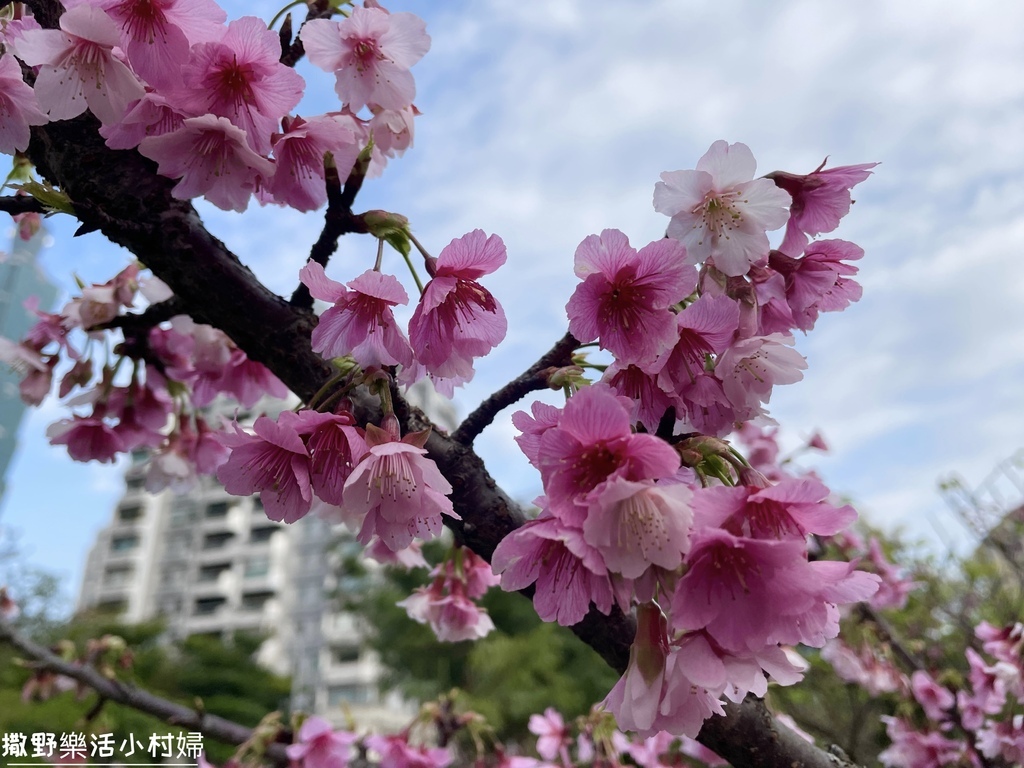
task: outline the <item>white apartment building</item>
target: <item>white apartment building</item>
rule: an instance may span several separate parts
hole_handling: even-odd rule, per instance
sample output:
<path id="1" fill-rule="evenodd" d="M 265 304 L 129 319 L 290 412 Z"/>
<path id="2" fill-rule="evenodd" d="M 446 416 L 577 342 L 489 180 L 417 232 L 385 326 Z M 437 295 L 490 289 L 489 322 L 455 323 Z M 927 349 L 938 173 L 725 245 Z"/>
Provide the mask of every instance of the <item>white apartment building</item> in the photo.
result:
<path id="1" fill-rule="evenodd" d="M 125 475 L 125 492 L 115 508 L 110 524 L 100 531 L 89 553 L 77 610 L 101 609 L 117 613 L 130 623 L 163 618 L 171 640 L 202 633 L 228 638 L 236 631 L 254 631 L 267 635 L 257 659 L 273 671 L 292 676 L 292 708 L 339 720 L 350 715 L 362 727 L 389 730 L 406 726 L 412 710 L 397 697 L 382 695 L 377 684 L 381 667 L 363 641 L 365 630 L 357 617 L 334 609 L 329 594 L 360 585 L 335 578 L 329 563 L 360 548 L 343 526 L 331 526 L 311 514 L 291 526 L 268 520 L 258 497 L 241 498 L 229 495 L 214 478 L 203 478 L 196 490 L 180 496 L 168 491 L 153 495 L 144 489 L 148 457 L 144 451 L 137 451 Z M 451 405 L 428 389 L 413 393 L 438 422 L 450 426 L 456 418 Z"/>

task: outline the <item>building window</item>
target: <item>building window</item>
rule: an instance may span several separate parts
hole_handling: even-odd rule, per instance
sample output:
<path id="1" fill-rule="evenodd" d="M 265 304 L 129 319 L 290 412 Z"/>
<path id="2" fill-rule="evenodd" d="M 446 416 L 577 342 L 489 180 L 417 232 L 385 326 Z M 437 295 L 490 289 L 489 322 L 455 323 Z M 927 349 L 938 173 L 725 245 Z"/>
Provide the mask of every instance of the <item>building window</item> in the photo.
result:
<path id="1" fill-rule="evenodd" d="M 269 541 L 273 534 L 278 530 L 278 526 L 268 526 L 264 527 L 251 529 L 250 540 L 253 543 L 260 543 Z"/>
<path id="2" fill-rule="evenodd" d="M 169 520 L 170 527 L 182 527 L 191 523 L 196 519 L 196 511 L 191 501 L 181 499 L 180 503 L 174 503 L 170 511 Z"/>
<path id="3" fill-rule="evenodd" d="M 231 569 L 231 562 L 202 566 L 199 571 L 198 581 L 207 583 L 217 581 L 221 573 Z"/>
<path id="4" fill-rule="evenodd" d="M 211 598 L 205 598 L 197 599 L 195 603 L 194 614 L 198 616 L 211 615 L 217 612 L 219 608 L 226 603 L 226 598 L 222 597 L 215 597 Z"/>
<path id="5" fill-rule="evenodd" d="M 100 601 L 96 607 L 99 612 L 110 615 L 118 615 L 122 614 L 127 610 L 128 606 L 127 600 L 121 599 Z"/>
<path id="6" fill-rule="evenodd" d="M 114 587 L 123 586 L 129 583 L 133 574 L 133 569 L 129 566 L 111 566 L 106 569 L 104 577 L 104 585 Z"/>
<path id="7" fill-rule="evenodd" d="M 332 660 L 336 663 L 340 664 L 357 662 L 360 657 L 360 648 L 356 645 L 339 645 L 331 647 Z"/>
<path id="8" fill-rule="evenodd" d="M 333 708 L 338 707 L 344 704 L 359 704 L 370 703 L 372 696 L 372 692 L 369 686 L 362 684 L 352 683 L 354 684 L 342 684 L 329 687 L 328 692 L 328 707 Z"/>
<path id="9" fill-rule="evenodd" d="M 205 518 L 210 519 L 217 519 L 226 517 L 229 509 L 229 504 L 225 501 L 210 503 L 206 508 L 205 513 Z"/>
<path id="10" fill-rule="evenodd" d="M 120 536 L 111 538 L 110 550 L 113 552 L 126 552 L 137 548 L 139 541 L 139 536 L 131 535 L 129 536 Z"/>
<path id="11" fill-rule="evenodd" d="M 126 481 L 126 486 L 129 491 L 139 490 L 145 487 L 146 479 L 146 475 L 137 475 L 139 476 L 129 477 Z"/>
<path id="12" fill-rule="evenodd" d="M 245 611 L 261 611 L 269 600 L 274 596 L 274 592 L 257 592 L 251 593 L 243 594 L 241 602 L 241 609 Z"/>
<path id="13" fill-rule="evenodd" d="M 143 508 L 137 504 L 132 506 L 123 507 L 118 510 L 118 521 L 125 523 L 132 523 L 140 519 L 143 515 Z"/>
<path id="14" fill-rule="evenodd" d="M 209 550 L 220 549 L 226 547 L 234 537 L 234 534 L 229 532 L 220 532 L 206 535 L 203 540 L 202 547 L 203 550 Z"/>
<path id="15" fill-rule="evenodd" d="M 270 559 L 268 555 L 257 555 L 248 558 L 245 562 L 244 571 L 244 578 L 249 579 L 254 579 L 264 577 L 269 573 L 270 565 Z"/>

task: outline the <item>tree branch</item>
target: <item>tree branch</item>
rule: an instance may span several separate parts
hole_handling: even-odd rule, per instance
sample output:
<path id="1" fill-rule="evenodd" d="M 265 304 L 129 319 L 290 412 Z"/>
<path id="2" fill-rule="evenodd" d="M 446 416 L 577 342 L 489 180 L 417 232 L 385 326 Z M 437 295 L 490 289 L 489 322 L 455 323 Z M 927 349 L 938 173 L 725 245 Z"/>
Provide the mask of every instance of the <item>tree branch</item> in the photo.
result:
<path id="1" fill-rule="evenodd" d="M 345 234 L 354 233 L 367 233 L 368 229 L 362 215 L 353 215 L 352 207 L 365 178 L 367 162 L 359 161 L 351 172 L 342 190 L 336 168 L 332 165 L 327 168 L 326 178 L 328 199 L 323 230 L 311 249 L 309 261 L 314 261 L 325 267 L 337 248 L 339 238 Z M 306 285 L 300 283 L 293 293 L 289 304 L 302 309 L 312 309 L 313 300 Z"/>
<path id="2" fill-rule="evenodd" d="M 548 388 L 548 370 L 571 365 L 572 353 L 581 343 L 568 332 L 557 343 L 525 372 L 488 397 L 470 414 L 463 421 L 451 436 L 453 440 L 466 446 L 471 446 L 476 437 L 489 425 L 500 411 L 524 397 L 531 392 Z"/>
<path id="3" fill-rule="evenodd" d="M 33 197 L 26 195 L 20 195 L 16 196 L 10 196 L 0 197 L 0 210 L 8 213 L 12 215 L 16 215 L 26 213 L 47 213 L 49 209 Z"/>
<path id="4" fill-rule="evenodd" d="M 100 697 L 99 702 L 112 701 L 151 715 L 169 724 L 200 733 L 225 743 L 240 745 L 248 741 L 253 735 L 252 729 L 217 716 L 200 712 L 164 699 L 141 689 L 106 677 L 91 666 L 65 661 L 44 647 L 22 636 L 5 621 L 0 618 L 0 639 L 37 662 L 45 669 L 75 680 L 93 689 Z M 267 754 L 278 766 L 289 763 L 283 744 L 270 744 L 267 749 Z"/>

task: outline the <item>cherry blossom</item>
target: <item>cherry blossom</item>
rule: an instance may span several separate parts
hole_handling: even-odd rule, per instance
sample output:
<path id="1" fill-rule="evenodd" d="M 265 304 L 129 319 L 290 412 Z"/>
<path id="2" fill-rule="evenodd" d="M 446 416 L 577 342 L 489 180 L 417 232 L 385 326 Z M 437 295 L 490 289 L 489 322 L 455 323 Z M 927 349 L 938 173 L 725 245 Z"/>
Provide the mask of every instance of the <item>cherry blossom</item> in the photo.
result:
<path id="1" fill-rule="evenodd" d="M 342 102 L 355 112 L 367 105 L 377 105 L 388 110 L 400 110 L 412 104 L 415 97 L 415 85 L 409 69 L 429 50 L 430 38 L 426 33 L 424 21 L 410 13 L 389 13 L 379 8 L 355 7 L 349 18 L 339 23 L 331 20 L 314 20 L 304 24 L 300 35 L 310 61 L 317 67 L 336 74 L 336 91 Z"/>
<path id="2" fill-rule="evenodd" d="M 345 121 L 329 116 L 306 119 L 299 117 L 284 119 L 285 130 L 283 134 L 273 134 L 273 148 L 276 164 L 276 171 L 267 188 L 276 202 L 283 203 L 301 211 L 312 211 L 327 203 L 325 176 L 325 155 L 330 153 L 340 179 L 345 180 L 353 168 L 360 150 L 355 134 Z"/>
<path id="3" fill-rule="evenodd" d="M 788 219 L 789 196 L 768 179 L 753 179 L 756 164 L 750 149 L 742 143 L 730 144 L 719 139 L 698 162 L 696 169 L 662 173 L 654 194 L 654 206 L 657 211 L 671 217 L 667 236 L 678 239 L 686 246 L 689 263 L 695 264 L 712 258 L 716 267 L 726 275 L 737 276 L 744 275 L 752 264 L 768 256 L 769 246 L 766 232 L 781 227 Z"/>
<path id="4" fill-rule="evenodd" d="M 307 449 L 297 431 L 300 424 L 294 414 L 283 412 L 277 422 L 265 416 L 258 417 L 253 425 L 254 435 L 250 435 L 234 425 L 234 432 L 222 433 L 221 440 L 232 450 L 228 460 L 217 470 L 217 476 L 227 492 L 236 495 L 251 495 L 259 491 L 268 519 L 292 523 L 309 512 L 313 498 L 310 477 L 310 459 Z"/>
<path id="5" fill-rule="evenodd" d="M 0 58 L 0 152 L 8 154 L 27 149 L 30 139 L 30 126 L 45 124 L 49 118 L 41 111 L 34 92 L 23 80 L 20 66 L 12 55 L 5 53 Z"/>
<path id="6" fill-rule="evenodd" d="M 198 115 L 211 114 L 226 118 L 243 131 L 252 149 L 259 154 L 268 154 L 271 147 L 271 135 L 282 117 L 295 107 L 301 97 L 304 85 L 302 78 L 292 69 L 280 63 L 281 47 L 279 36 L 256 17 L 245 17 L 231 22 L 219 41 L 193 45 L 189 62 L 182 70 L 185 87 L 177 101 L 181 107 Z"/>
<path id="7" fill-rule="evenodd" d="M 413 357 L 412 348 L 396 322 L 391 307 L 408 302 L 408 296 L 395 277 L 369 270 L 345 285 L 327 278 L 322 266 L 311 260 L 300 272 L 300 279 L 309 289 L 313 297 L 334 304 L 320 316 L 318 324 L 312 334 L 312 349 L 328 358 L 350 355 L 363 367 L 386 365 L 411 365 Z"/>
<path id="8" fill-rule="evenodd" d="M 102 10 L 88 5 L 79 5 L 65 12 L 60 18 L 60 30 L 25 30 L 16 42 L 14 53 L 27 65 L 40 67 L 35 86 L 35 92 L 41 108 L 53 120 L 71 119 L 88 109 L 104 124 L 116 123 L 123 116 L 129 103 L 144 96 L 145 89 L 125 63 L 115 55 L 113 48 L 119 44 L 120 38 L 116 25 Z"/>
<path id="9" fill-rule="evenodd" d="M 367 545 L 375 534 L 392 550 L 397 551 L 409 546 L 415 537 L 430 539 L 440 534 L 442 515 L 459 519 L 448 496 L 453 488 L 440 472 L 423 447 L 427 438 L 427 433 L 408 434 L 400 440 L 394 435 L 371 424 L 366 427 L 366 443 L 368 451 L 352 472 L 345 484 L 341 514 L 346 523 L 358 528 L 357 540 Z"/>
<path id="10" fill-rule="evenodd" d="M 800 175 L 783 172 L 774 172 L 766 176 L 792 195 L 789 219 L 780 251 L 794 257 L 803 252 L 810 236 L 833 231 L 848 212 L 852 203 L 850 191 L 855 185 L 867 179 L 878 162 L 824 169 L 827 159 L 810 174 Z"/>
<path id="11" fill-rule="evenodd" d="M 355 751 L 354 746 L 358 739 L 357 734 L 333 729 L 329 722 L 317 716 L 311 716 L 305 719 L 296 736 L 296 742 L 286 747 L 287 756 L 295 764 L 300 764 L 305 768 L 346 768 Z"/>
<path id="12" fill-rule="evenodd" d="M 493 272 L 506 262 L 506 248 L 497 235 L 486 236 L 482 230 L 476 230 L 451 242 L 429 266 L 433 277 L 425 288 L 409 324 L 409 334 L 416 358 L 432 376 L 466 382 L 473 377 L 473 360 L 490 352 L 505 336 L 507 323 L 503 309 L 490 292 L 477 282 L 480 277 Z"/>
<path id="13" fill-rule="evenodd" d="M 566 306 L 570 332 L 583 343 L 598 339 L 602 348 L 610 350 L 620 363 L 650 364 L 662 351 L 671 347 L 676 341 L 675 318 L 668 308 L 689 295 L 696 288 L 697 271 L 685 264 L 686 250 L 677 242 L 665 239 L 651 243 L 638 252 L 631 247 L 625 235 L 617 230 L 604 230 L 600 236 L 591 235 L 580 244 L 575 255 L 575 274 L 584 281 L 576 289 Z"/>
<path id="14" fill-rule="evenodd" d="M 225 210 L 244 211 L 260 179 L 269 179 L 275 170 L 272 162 L 257 154 L 250 148 L 244 131 L 234 125 L 226 118 L 208 114 L 203 116 L 185 119 L 180 127 L 172 132 L 143 139 L 139 145 L 139 152 L 159 164 L 159 171 L 162 175 L 181 179 L 171 192 L 174 197 L 185 200 L 202 195 L 213 204 Z"/>
<path id="15" fill-rule="evenodd" d="M 545 516 L 529 522 L 512 532 L 499 543 L 492 557 L 492 568 L 501 575 L 501 586 L 504 591 L 518 591 L 536 582 L 533 603 L 541 620 L 555 621 L 564 626 L 570 626 L 580 621 L 587 614 L 591 601 L 603 613 L 609 613 L 613 600 L 613 592 L 606 568 L 598 551 L 585 542 L 582 531 L 567 526 L 556 518 Z"/>

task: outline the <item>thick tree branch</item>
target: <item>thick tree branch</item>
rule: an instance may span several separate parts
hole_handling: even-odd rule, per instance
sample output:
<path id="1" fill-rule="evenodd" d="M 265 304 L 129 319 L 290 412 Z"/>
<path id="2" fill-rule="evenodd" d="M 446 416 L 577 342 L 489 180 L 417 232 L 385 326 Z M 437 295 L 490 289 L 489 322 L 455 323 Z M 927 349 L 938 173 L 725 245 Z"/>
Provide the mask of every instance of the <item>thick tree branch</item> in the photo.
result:
<path id="1" fill-rule="evenodd" d="M 0 197 L 0 210 L 12 215 L 16 215 L 26 213 L 47 213 L 49 209 L 33 197 L 25 195 L 19 195 L 17 196 L 10 196 Z"/>
<path id="2" fill-rule="evenodd" d="M 174 181 L 156 175 L 154 164 L 132 151 L 108 150 L 97 133 L 98 124 L 90 115 L 35 128 L 28 154 L 42 175 L 69 195 L 81 222 L 135 253 L 173 292 L 194 320 L 221 328 L 250 358 L 266 365 L 298 396 L 307 401 L 330 379 L 331 367 L 311 349 L 310 335 L 316 321 L 311 310 L 293 306 L 271 292 L 218 240 L 207 232 L 192 205 L 170 196 Z M 496 484 L 477 455 L 466 445 L 434 431 L 426 444 L 427 452 L 454 487 L 452 503 L 463 519 L 451 525 L 458 539 L 489 560 L 499 540 L 524 522 L 523 513 Z M 709 720 L 700 734 L 701 741 L 736 766 L 803 766 L 807 768 L 835 768 L 836 758 L 806 743 L 773 722 L 761 702 L 746 702 L 729 708 L 728 717 Z M 591 615 L 574 630 L 619 671 L 624 671 L 633 634 L 631 622 L 624 617 Z M 367 394 L 354 397 L 355 413 L 363 423 L 377 414 L 377 406 Z M 416 409 L 402 408 L 398 414 L 408 432 L 430 424 Z M 556 355 L 562 363 L 572 350 L 569 339 Z M 50 6 L 55 0 L 33 0 L 37 6 Z"/>
<path id="3" fill-rule="evenodd" d="M 500 411 L 524 397 L 531 392 L 548 388 L 548 375 L 552 369 L 571 365 L 572 353 L 581 344 L 568 332 L 552 348 L 522 374 L 488 397 L 470 414 L 463 421 L 452 435 L 453 440 L 467 446 L 471 446 L 476 437 L 489 425 Z"/>
<path id="4" fill-rule="evenodd" d="M 44 647 L 20 635 L 4 620 L 0 619 L 0 642 L 5 642 L 35 661 L 45 669 L 75 680 L 94 690 L 100 697 L 99 702 L 112 701 L 151 715 L 169 724 L 200 733 L 222 742 L 237 745 L 247 742 L 253 735 L 252 729 L 217 716 L 200 712 L 167 700 L 135 687 L 106 677 L 91 666 L 65 661 Z M 270 744 L 267 750 L 268 755 L 276 764 L 283 765 L 289 763 L 283 744 Z"/>

